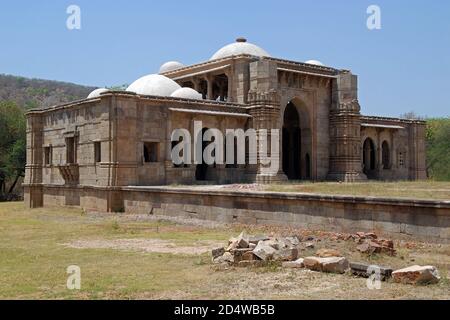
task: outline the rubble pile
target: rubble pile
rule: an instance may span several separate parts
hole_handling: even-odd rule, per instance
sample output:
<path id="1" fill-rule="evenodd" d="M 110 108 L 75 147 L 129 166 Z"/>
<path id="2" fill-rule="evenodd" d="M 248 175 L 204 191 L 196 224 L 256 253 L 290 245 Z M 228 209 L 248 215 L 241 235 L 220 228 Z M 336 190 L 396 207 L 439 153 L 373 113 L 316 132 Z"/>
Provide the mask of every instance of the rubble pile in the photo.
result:
<path id="1" fill-rule="evenodd" d="M 219 248 L 212 250 L 212 258 L 214 263 L 219 264 L 225 263 L 237 266 L 260 266 L 269 261 L 294 261 L 297 259 L 300 245 L 300 240 L 296 237 L 278 237 L 280 238 L 264 236 L 248 236 L 243 232 L 236 238 L 230 238 L 227 247 Z"/>
<path id="2" fill-rule="evenodd" d="M 322 240 L 310 236 L 306 237 L 296 236 L 279 237 L 262 235 L 256 236 L 247 235 L 243 231 L 239 236 L 230 238 L 226 247 L 217 248 L 212 250 L 212 263 L 228 266 L 245 267 L 260 267 L 266 265 L 271 261 L 277 262 L 284 268 L 298 269 L 305 268 L 313 271 L 343 274 L 347 273 L 357 276 L 368 277 L 374 273 L 374 266 L 358 262 L 351 262 L 339 251 L 335 249 L 323 248 L 316 251 L 314 256 L 299 257 L 301 251 L 314 249 L 316 243 Z M 394 271 L 392 268 L 375 266 L 379 273 L 380 279 L 384 281 L 392 277 L 394 282 L 412 284 L 426 284 L 437 283 L 440 279 L 438 271 L 434 266 L 416 266 L 418 265 Z M 352 240 L 357 244 L 356 250 L 364 254 L 384 253 L 392 256 L 396 254 L 392 240 L 380 238 L 374 233 L 358 232 L 354 234 L 334 234 L 335 239 L 347 241 Z"/>
<path id="3" fill-rule="evenodd" d="M 370 255 L 376 253 L 384 253 L 393 256 L 396 254 L 393 241 L 388 239 L 378 238 L 375 233 L 370 233 L 358 232 L 351 236 L 358 245 L 356 249 L 362 253 L 366 253 Z"/>

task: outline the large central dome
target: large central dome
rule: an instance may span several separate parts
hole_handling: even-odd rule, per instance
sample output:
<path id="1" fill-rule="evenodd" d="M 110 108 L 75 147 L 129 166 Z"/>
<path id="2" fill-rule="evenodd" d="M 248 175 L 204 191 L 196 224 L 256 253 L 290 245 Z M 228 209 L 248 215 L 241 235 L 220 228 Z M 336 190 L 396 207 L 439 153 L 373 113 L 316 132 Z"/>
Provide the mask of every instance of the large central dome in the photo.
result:
<path id="1" fill-rule="evenodd" d="M 162 75 L 156 74 L 151 74 L 140 78 L 132 83 L 125 91 L 134 92 L 138 94 L 144 95 L 165 96 L 169 96 L 176 90 L 181 88 L 176 82 Z"/>
<path id="2" fill-rule="evenodd" d="M 263 49 L 251 43 L 245 42 L 248 41 L 244 38 L 238 38 L 235 43 L 230 44 L 225 46 L 216 52 L 210 59 L 211 60 L 219 59 L 236 55 L 245 54 L 262 57 L 270 57 L 270 55 Z"/>

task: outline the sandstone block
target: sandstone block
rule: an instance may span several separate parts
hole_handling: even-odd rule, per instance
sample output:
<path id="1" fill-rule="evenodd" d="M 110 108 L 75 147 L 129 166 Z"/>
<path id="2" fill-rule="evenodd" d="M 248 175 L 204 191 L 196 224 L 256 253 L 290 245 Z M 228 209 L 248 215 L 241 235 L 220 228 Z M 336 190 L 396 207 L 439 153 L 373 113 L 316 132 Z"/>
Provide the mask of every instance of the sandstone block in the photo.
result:
<path id="1" fill-rule="evenodd" d="M 218 257 L 223 255 L 225 252 L 225 248 L 221 247 L 219 248 L 213 249 L 212 252 L 212 256 L 213 260 Z"/>
<path id="2" fill-rule="evenodd" d="M 311 270 L 316 271 L 336 273 L 344 273 L 349 267 L 349 263 L 347 259 L 343 257 L 328 257 L 324 258 L 316 257 L 308 257 L 304 259 L 304 263 L 305 267 Z"/>
<path id="3" fill-rule="evenodd" d="M 267 244 L 266 241 L 260 241 L 253 251 L 252 252 L 259 258 L 264 261 L 271 260 L 276 251 L 273 247 Z"/>
<path id="4" fill-rule="evenodd" d="M 397 270 L 392 272 L 392 276 L 395 282 L 409 284 L 431 284 L 439 282 L 440 276 L 438 270 L 433 266 L 423 266 L 416 265 Z"/>
<path id="5" fill-rule="evenodd" d="M 282 267 L 287 268 L 304 268 L 304 259 L 302 258 L 300 258 L 294 261 L 287 261 L 282 263 Z"/>

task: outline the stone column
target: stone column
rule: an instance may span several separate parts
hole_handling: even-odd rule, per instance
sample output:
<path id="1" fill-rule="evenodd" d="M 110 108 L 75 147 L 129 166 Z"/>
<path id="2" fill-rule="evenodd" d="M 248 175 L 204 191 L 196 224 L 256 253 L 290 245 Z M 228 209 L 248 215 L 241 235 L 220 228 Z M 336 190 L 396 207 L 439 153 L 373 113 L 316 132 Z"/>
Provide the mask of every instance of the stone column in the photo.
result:
<path id="1" fill-rule="evenodd" d="M 42 117 L 38 114 L 31 113 L 27 115 L 27 127 L 26 131 L 27 141 L 27 161 L 25 170 L 24 189 L 24 196 L 26 205 L 31 208 L 42 207 L 43 203 L 42 175 L 43 165 L 43 122 Z"/>
<path id="2" fill-rule="evenodd" d="M 367 178 L 361 169 L 362 156 L 360 153 L 361 147 L 361 140 L 360 136 L 361 124 L 360 106 L 357 97 L 357 77 L 346 71 L 342 71 L 337 77 L 333 84 L 333 100 L 330 112 L 330 145 L 332 151 L 330 155 L 330 169 L 327 178 L 330 180 L 335 180 L 349 182 L 361 180 L 366 180 Z"/>
<path id="3" fill-rule="evenodd" d="M 248 100 L 250 105 L 249 113 L 253 118 L 253 127 L 256 131 L 257 141 L 257 154 L 253 155 L 249 154 L 249 157 L 256 157 L 257 164 L 254 168 L 254 172 L 249 172 L 249 174 L 256 174 L 254 180 L 259 183 L 269 183 L 274 182 L 285 181 L 288 179 L 282 170 L 281 151 L 281 131 L 279 127 L 280 119 L 280 101 L 278 93 L 274 90 L 271 90 L 263 93 L 252 90 L 248 94 Z M 279 152 L 270 160 L 278 162 L 278 166 L 275 171 L 272 170 L 273 166 L 263 164 L 260 152 L 263 141 L 263 129 L 267 130 L 267 141 L 268 145 L 267 150 L 268 156 L 272 158 L 271 151 L 272 146 L 271 143 L 271 129 L 275 129 L 279 130 L 278 146 Z"/>
<path id="4" fill-rule="evenodd" d="M 213 100 L 213 77 L 209 75 L 205 77 L 205 79 L 207 82 L 207 99 L 209 100 Z"/>

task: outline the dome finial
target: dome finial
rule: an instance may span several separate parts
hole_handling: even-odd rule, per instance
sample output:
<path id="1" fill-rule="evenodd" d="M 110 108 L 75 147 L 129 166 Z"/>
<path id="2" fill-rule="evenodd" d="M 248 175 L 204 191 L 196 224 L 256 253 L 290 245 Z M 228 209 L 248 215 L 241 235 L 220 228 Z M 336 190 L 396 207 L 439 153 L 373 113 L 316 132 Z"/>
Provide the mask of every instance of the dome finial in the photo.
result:
<path id="1" fill-rule="evenodd" d="M 236 40 L 236 42 L 247 42 L 247 39 L 244 37 L 238 37 Z"/>

